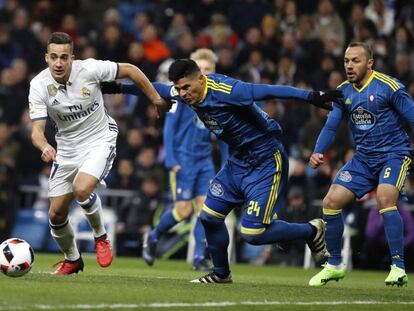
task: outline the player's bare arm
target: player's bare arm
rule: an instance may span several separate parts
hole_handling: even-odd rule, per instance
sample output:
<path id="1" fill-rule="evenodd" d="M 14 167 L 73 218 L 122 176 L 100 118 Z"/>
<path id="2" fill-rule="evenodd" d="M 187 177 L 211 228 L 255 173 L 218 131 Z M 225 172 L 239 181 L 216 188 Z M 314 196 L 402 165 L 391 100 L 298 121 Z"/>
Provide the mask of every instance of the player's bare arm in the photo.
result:
<path id="1" fill-rule="evenodd" d="M 158 111 L 162 111 L 164 112 L 168 111 L 171 107 L 171 102 L 168 101 L 162 98 L 142 71 L 137 67 L 131 64 L 127 63 L 119 63 L 119 69 L 118 78 L 128 78 L 132 80 L 144 93 L 151 101 L 156 107 Z"/>
<path id="2" fill-rule="evenodd" d="M 42 160 L 47 163 L 48 162 L 57 160 L 56 159 L 56 151 L 54 147 L 49 144 L 44 134 L 44 133 L 46 122 L 45 120 L 38 120 L 32 122 L 32 137 L 31 135 L 33 145 L 37 148 L 42 152 L 41 157 Z"/>

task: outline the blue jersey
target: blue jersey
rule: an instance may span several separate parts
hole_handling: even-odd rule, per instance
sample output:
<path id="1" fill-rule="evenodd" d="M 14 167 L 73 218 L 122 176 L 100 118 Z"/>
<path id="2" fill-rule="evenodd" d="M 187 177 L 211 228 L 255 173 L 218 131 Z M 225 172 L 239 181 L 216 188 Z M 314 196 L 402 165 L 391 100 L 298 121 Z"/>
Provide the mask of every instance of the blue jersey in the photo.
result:
<path id="1" fill-rule="evenodd" d="M 181 161 L 182 157 L 189 158 L 193 158 L 195 161 L 211 157 L 212 146 L 211 139 L 211 133 L 204 125 L 192 109 L 179 100 L 173 107 L 171 111 L 167 113 L 164 128 L 164 145 L 166 152 L 166 167 L 171 168 L 177 164 L 184 165 Z"/>
<path id="2" fill-rule="evenodd" d="M 366 155 L 378 155 L 391 152 L 408 154 L 410 151 L 409 139 L 404 129 L 403 117 L 410 123 L 411 128 L 414 128 L 414 104 L 412 99 L 406 91 L 404 86 L 397 80 L 381 73 L 373 71 L 370 77 L 365 85 L 359 89 L 353 84 L 345 81 L 337 88 L 344 93 L 342 108 L 335 103 L 334 110 L 329 113 L 327 121 L 318 138 L 315 148 L 315 152 L 320 153 L 325 152 L 333 140 L 337 128 L 342 119 L 348 118 L 349 127 L 353 136 L 356 146 L 357 152 Z"/>
<path id="3" fill-rule="evenodd" d="M 309 98 L 309 91 L 283 86 L 262 85 L 247 83 L 219 74 L 210 74 L 206 76 L 206 88 L 202 102 L 189 106 L 195 111 L 206 127 L 218 137 L 229 145 L 231 152 L 230 160 L 241 163 L 258 164 L 263 159 L 273 155 L 274 151 L 280 144 L 280 138 L 282 131 L 280 125 L 255 104 L 255 101 L 271 98 L 295 98 L 305 100 Z M 156 88 L 162 97 L 176 100 L 180 98 L 174 87 L 165 85 Z"/>

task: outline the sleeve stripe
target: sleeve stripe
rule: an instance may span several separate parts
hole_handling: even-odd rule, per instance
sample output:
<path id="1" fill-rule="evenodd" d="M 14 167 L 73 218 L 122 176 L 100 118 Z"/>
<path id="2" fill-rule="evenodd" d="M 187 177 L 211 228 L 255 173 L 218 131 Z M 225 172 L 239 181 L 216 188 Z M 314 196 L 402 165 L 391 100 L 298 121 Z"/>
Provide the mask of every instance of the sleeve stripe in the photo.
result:
<path id="1" fill-rule="evenodd" d="M 214 80 L 207 78 L 207 84 L 211 85 L 212 87 L 223 88 L 221 89 L 226 90 L 230 92 L 232 90 L 232 86 L 225 83 L 224 82 L 216 83 Z"/>
<path id="2" fill-rule="evenodd" d="M 386 84 L 395 92 L 399 89 L 397 88 L 389 82 L 383 79 L 378 76 L 376 76 L 376 78 Z"/>
<path id="3" fill-rule="evenodd" d="M 231 94 L 231 91 L 226 90 L 218 88 L 218 87 L 213 86 L 209 84 L 207 84 L 207 87 L 213 90 L 222 92 L 227 94 Z"/>
<path id="4" fill-rule="evenodd" d="M 376 75 L 377 79 L 378 79 L 383 82 L 387 84 L 392 88 L 394 92 L 401 88 L 400 87 L 397 82 L 386 76 L 382 74 L 377 72 Z"/>
<path id="5" fill-rule="evenodd" d="M 48 119 L 48 116 L 44 117 L 40 117 L 30 119 L 33 121 L 44 120 Z"/>
<path id="6" fill-rule="evenodd" d="M 378 75 L 384 79 L 388 81 L 396 87 L 399 88 L 399 84 L 394 80 L 390 77 L 384 74 L 377 72 Z"/>
<path id="7" fill-rule="evenodd" d="M 119 78 L 118 77 L 119 71 L 119 63 L 116 63 L 117 69 L 116 70 L 115 79 Z"/>

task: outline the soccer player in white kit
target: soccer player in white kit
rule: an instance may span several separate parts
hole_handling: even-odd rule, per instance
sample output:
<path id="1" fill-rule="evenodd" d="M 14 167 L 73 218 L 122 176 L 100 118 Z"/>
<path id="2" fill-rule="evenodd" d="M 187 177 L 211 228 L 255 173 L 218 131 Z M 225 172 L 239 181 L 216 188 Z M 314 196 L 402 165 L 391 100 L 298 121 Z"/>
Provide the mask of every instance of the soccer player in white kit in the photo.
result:
<path id="1" fill-rule="evenodd" d="M 159 95 L 143 73 L 134 65 L 93 59 L 81 60 L 74 60 L 72 39 L 68 34 L 56 32 L 50 36 L 45 57 L 48 67 L 33 78 L 30 84 L 29 103 L 32 122 L 32 143 L 42 152 L 41 157 L 44 162 L 54 161 L 49 180 L 49 196 L 50 200 L 49 221 L 52 235 L 65 257 L 53 274 L 66 275 L 83 271 L 83 262 L 75 241 L 74 233 L 68 218 L 68 212 L 74 198 L 82 208 L 93 230 L 97 260 L 100 266 L 105 267 L 109 266 L 113 260 L 112 250 L 103 224 L 101 200 L 93 191 L 99 182 L 105 178 L 111 168 L 116 152 L 116 142 L 118 131 L 117 124 L 106 112 L 100 86 L 101 82 L 127 77 L 140 87 L 159 110 L 168 104 Z M 44 135 L 46 120 L 49 116 L 56 123 L 57 129 L 56 137 L 57 151 L 50 145 Z"/>

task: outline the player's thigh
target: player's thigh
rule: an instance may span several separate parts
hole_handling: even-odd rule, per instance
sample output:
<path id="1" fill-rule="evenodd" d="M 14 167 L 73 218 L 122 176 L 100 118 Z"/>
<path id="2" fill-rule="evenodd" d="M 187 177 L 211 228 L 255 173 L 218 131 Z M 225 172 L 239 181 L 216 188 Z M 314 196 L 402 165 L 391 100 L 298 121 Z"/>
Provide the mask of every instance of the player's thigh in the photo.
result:
<path id="1" fill-rule="evenodd" d="M 343 187 L 347 189 L 355 195 L 355 197 L 360 198 L 367 193 L 374 189 L 377 185 L 378 179 L 375 173 L 376 168 L 369 166 L 356 155 L 340 169 L 333 180 L 333 184 L 341 185 Z M 334 199 L 340 199 L 335 196 Z M 336 187 L 332 188 L 336 190 Z"/>
<path id="2" fill-rule="evenodd" d="M 194 197 L 203 196 L 205 196 L 208 190 L 209 186 L 213 179 L 215 175 L 215 172 L 213 163 L 211 159 L 202 162 L 198 164 L 198 166 L 196 174 L 196 178 L 194 182 Z"/>
<path id="3" fill-rule="evenodd" d="M 191 201 L 194 197 L 194 190 L 193 192 L 196 177 L 192 167 L 187 164 L 183 164 L 181 168 L 178 172 L 174 172 L 170 171 L 169 176 L 170 188 L 173 200 L 174 201 Z"/>
<path id="4" fill-rule="evenodd" d="M 379 174 L 379 178 L 378 183 L 381 184 L 388 184 L 393 186 L 398 189 L 398 192 L 402 190 L 405 184 L 407 172 L 412 160 L 411 158 L 405 155 L 398 155 L 396 154 L 391 156 L 384 164 Z"/>
<path id="5" fill-rule="evenodd" d="M 377 199 L 378 207 L 380 210 L 382 209 L 396 206 L 398 198 L 399 198 L 400 192 L 394 185 L 385 183 L 383 183 L 379 185 L 378 186 L 376 194 Z"/>
<path id="6" fill-rule="evenodd" d="M 174 213 L 178 214 L 179 218 L 181 219 L 185 219 L 189 217 L 192 213 L 193 208 L 192 203 L 193 205 L 192 200 L 188 200 L 184 201 L 175 201 L 174 204 Z"/>
<path id="7" fill-rule="evenodd" d="M 195 210 L 197 214 L 200 212 L 206 199 L 206 195 L 198 195 L 200 196 L 196 196 L 195 201 L 195 209 L 197 210 Z"/>
<path id="8" fill-rule="evenodd" d="M 83 201 L 87 200 L 90 194 L 92 193 L 99 181 L 96 177 L 87 173 L 82 172 L 78 172 L 74 180 L 73 185 L 73 192 L 75 196 L 78 200 Z"/>
<path id="9" fill-rule="evenodd" d="M 332 184 L 329 189 L 327 194 L 324 199 L 323 202 L 324 213 L 327 214 L 327 213 L 326 209 L 333 210 L 338 210 L 342 209 L 348 204 L 355 200 L 355 194 L 351 191 L 345 187 L 339 184 Z"/>
<path id="10" fill-rule="evenodd" d="M 277 218 L 277 212 L 284 203 L 288 174 L 288 162 L 286 154 L 281 150 L 275 153 L 272 158 L 262 162 L 258 167 L 255 167 L 245 179 L 243 185 L 245 197 L 245 204 L 243 212 L 243 222 L 259 224 L 270 224 L 273 218 Z"/>
<path id="11" fill-rule="evenodd" d="M 240 188 L 240 181 L 238 177 L 242 175 L 242 171 L 238 168 L 229 160 L 222 169 L 216 175 L 210 184 L 208 189 L 207 194 L 202 210 L 207 213 L 216 217 L 224 219 L 234 207 L 242 205 L 245 200 Z"/>
<path id="12" fill-rule="evenodd" d="M 67 219 L 68 213 L 74 198 L 74 195 L 71 193 L 70 193 L 60 196 L 52 197 L 50 198 L 49 219 L 51 219 L 53 224 L 58 224 L 62 223 Z"/>
<path id="13" fill-rule="evenodd" d="M 74 162 L 70 162 L 66 161 L 61 158 L 58 158 L 57 162 L 53 162 L 49 178 L 48 193 L 49 198 L 60 197 L 73 192 L 72 187 L 73 189 L 73 181 L 78 171 L 78 165 Z"/>
<path id="14" fill-rule="evenodd" d="M 96 144 L 89 146 L 82 155 L 80 161 L 79 168 L 79 172 L 85 173 L 93 176 L 99 181 L 103 180 L 108 174 L 112 167 L 116 154 L 116 139 L 117 135 L 116 132 L 110 132 L 108 136 L 96 142 Z"/>

